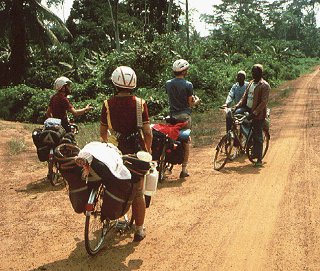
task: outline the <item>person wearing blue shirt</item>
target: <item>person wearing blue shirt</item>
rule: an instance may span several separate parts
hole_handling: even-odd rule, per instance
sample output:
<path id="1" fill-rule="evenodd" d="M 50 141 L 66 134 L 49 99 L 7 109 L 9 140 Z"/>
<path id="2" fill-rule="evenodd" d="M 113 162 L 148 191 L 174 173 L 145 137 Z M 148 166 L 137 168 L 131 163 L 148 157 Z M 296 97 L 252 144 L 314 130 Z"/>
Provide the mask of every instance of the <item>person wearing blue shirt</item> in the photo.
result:
<path id="1" fill-rule="evenodd" d="M 176 77 L 166 82 L 166 91 L 168 96 L 169 102 L 170 115 L 180 121 L 189 123 L 183 128 L 191 128 L 191 117 L 192 107 L 200 102 L 200 99 L 195 95 L 193 95 L 193 84 L 185 79 L 188 73 L 189 63 L 183 59 L 179 59 L 174 62 L 172 68 L 175 76 Z M 184 143 L 184 159 L 182 165 L 182 170 L 180 174 L 180 178 L 184 178 L 189 176 L 189 173 L 187 171 L 187 165 L 189 156 L 190 142 L 186 142 L 188 143 Z"/>
<path id="2" fill-rule="evenodd" d="M 245 81 L 246 77 L 246 75 L 245 71 L 240 70 L 237 74 L 237 81 L 232 87 L 230 90 L 225 103 L 222 107 L 230 107 L 233 105 L 238 104 L 238 103 L 241 99 L 248 85 L 248 81 Z M 228 109 L 226 116 L 226 130 L 228 131 L 231 129 L 232 125 L 231 111 L 229 110 Z M 241 109 L 243 108 L 238 108 L 235 113 L 238 114 L 242 113 L 245 111 Z"/>

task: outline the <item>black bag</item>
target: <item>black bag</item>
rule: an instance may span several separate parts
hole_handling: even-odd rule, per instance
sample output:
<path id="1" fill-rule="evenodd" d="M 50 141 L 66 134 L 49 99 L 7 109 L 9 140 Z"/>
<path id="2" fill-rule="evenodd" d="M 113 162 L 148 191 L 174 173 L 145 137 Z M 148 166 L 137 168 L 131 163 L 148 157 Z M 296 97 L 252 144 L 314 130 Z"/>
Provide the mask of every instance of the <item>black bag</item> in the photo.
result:
<path id="1" fill-rule="evenodd" d="M 97 159 L 93 158 L 93 160 L 91 164 L 91 168 L 102 178 L 102 182 L 105 187 L 103 198 L 103 202 L 101 211 L 102 215 L 102 219 L 107 218 L 112 220 L 117 219 L 126 214 L 130 207 L 138 189 L 140 177 L 135 175 L 130 179 L 126 180 L 122 180 L 115 177 L 111 172 L 107 166 Z"/>
<path id="2" fill-rule="evenodd" d="M 134 133 L 127 135 L 121 135 L 117 137 L 119 151 L 120 149 L 123 154 L 131 154 L 136 153 L 142 149 L 140 142 L 139 132 L 134 132 Z"/>
<path id="3" fill-rule="evenodd" d="M 69 188 L 69 198 L 73 208 L 76 213 L 81 213 L 85 212 L 85 208 L 89 198 L 90 194 L 90 189 L 86 183 L 86 181 L 82 179 L 82 169 L 78 166 L 73 169 L 71 169 L 67 171 L 62 171 L 61 174 L 64 177 L 68 184 Z"/>
<path id="4" fill-rule="evenodd" d="M 175 144 L 177 145 L 175 149 L 174 148 L 170 149 L 167 150 L 166 157 L 166 161 L 174 165 L 178 164 L 182 164 L 183 163 L 184 155 L 184 149 L 183 145 L 180 141 L 176 141 Z"/>
<path id="5" fill-rule="evenodd" d="M 38 148 L 42 146 L 42 144 L 40 140 L 40 136 L 43 130 L 42 128 L 35 128 L 32 133 L 32 137 L 34 145 L 37 147 L 35 148 Z"/>
<path id="6" fill-rule="evenodd" d="M 42 162 L 48 161 L 49 156 L 50 148 L 49 146 L 41 146 L 43 147 L 38 147 L 37 150 L 38 159 Z"/>
<path id="7" fill-rule="evenodd" d="M 66 133 L 63 127 L 59 125 L 55 126 L 54 126 L 44 129 L 41 133 L 39 137 L 39 139 L 42 145 L 53 146 L 57 146 L 60 142 L 63 137 Z"/>
<path id="8" fill-rule="evenodd" d="M 152 149 L 152 160 L 157 161 L 159 160 L 162 153 L 163 149 L 166 139 L 166 135 L 156 130 L 152 129 L 153 137 L 151 149 Z"/>

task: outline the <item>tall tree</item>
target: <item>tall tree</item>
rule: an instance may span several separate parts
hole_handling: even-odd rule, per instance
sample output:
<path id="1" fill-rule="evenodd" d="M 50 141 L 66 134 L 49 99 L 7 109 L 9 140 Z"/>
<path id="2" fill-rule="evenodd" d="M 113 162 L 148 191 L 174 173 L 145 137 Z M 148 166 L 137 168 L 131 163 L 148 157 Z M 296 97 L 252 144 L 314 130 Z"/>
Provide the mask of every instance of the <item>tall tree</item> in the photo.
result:
<path id="1" fill-rule="evenodd" d="M 34 42 L 43 46 L 49 42 L 59 44 L 58 39 L 52 31 L 51 27 L 54 23 L 59 30 L 69 34 L 70 33 L 61 20 L 47 8 L 41 4 L 40 0 L 6 0 L 1 2 L 0 15 L 0 34 L 8 43 L 11 51 L 7 73 L 8 73 L 8 82 L 10 83 L 17 84 L 22 82 L 24 78 L 27 66 L 26 60 L 27 58 L 28 46 L 33 42 Z"/>

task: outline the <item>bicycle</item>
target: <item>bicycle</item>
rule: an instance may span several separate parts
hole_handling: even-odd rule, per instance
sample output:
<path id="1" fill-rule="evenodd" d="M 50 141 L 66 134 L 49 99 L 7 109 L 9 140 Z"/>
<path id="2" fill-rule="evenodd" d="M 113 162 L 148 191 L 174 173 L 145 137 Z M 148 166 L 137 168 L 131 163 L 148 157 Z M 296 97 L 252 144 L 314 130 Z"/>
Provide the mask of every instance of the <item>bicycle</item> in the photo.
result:
<path id="1" fill-rule="evenodd" d="M 153 137 L 152 148 L 152 152 L 153 160 L 157 162 L 157 169 L 159 173 L 158 181 L 161 183 L 164 181 L 166 173 L 171 173 L 174 165 L 178 164 L 182 164 L 184 154 L 183 143 L 188 141 L 190 136 L 191 130 L 189 129 L 180 129 L 178 139 L 176 140 L 172 139 L 169 135 L 162 132 L 158 130 L 160 124 L 156 124 L 152 126 Z M 159 116 L 154 118 L 157 120 L 166 121 L 166 124 L 161 124 L 162 127 L 169 127 L 179 123 L 184 123 L 172 117 L 167 117 Z"/>
<path id="2" fill-rule="evenodd" d="M 49 151 L 47 160 L 48 168 L 47 178 L 52 186 L 56 186 L 60 185 L 64 183 L 64 181 L 60 173 L 59 174 L 59 169 L 57 161 L 54 154 L 56 145 L 54 144 L 49 144 Z M 79 130 L 77 125 L 73 123 L 70 124 L 71 130 L 72 135 L 78 134 Z M 66 143 L 73 143 L 74 138 L 67 137 L 63 137 L 59 144 Z"/>
<path id="3" fill-rule="evenodd" d="M 106 236 L 114 231 L 117 233 L 123 234 L 130 231 L 134 222 L 134 218 L 132 214 L 132 208 L 129 207 L 121 212 L 126 214 L 117 219 L 109 219 L 103 211 L 103 208 L 110 208 L 110 205 L 103 205 L 104 196 L 107 195 L 119 202 L 125 202 L 124 199 L 119 198 L 108 191 L 104 181 L 102 181 L 91 186 L 91 190 L 89 198 L 85 208 L 85 228 L 84 232 L 85 246 L 87 253 L 92 256 L 97 254 L 103 247 Z M 122 158 L 125 164 L 130 171 L 132 170 L 143 175 L 150 169 L 150 163 L 140 160 L 129 155 L 123 155 Z M 92 173 L 87 159 L 85 158 L 76 157 L 75 161 L 77 165 L 84 168 L 84 171 L 88 170 Z M 88 176 L 87 178 L 87 184 L 88 182 Z M 131 214 L 129 213 L 131 208 Z M 132 185 L 133 190 L 133 184 Z"/>
<path id="4" fill-rule="evenodd" d="M 228 161 L 231 161 L 238 157 L 240 153 L 245 153 L 251 162 L 254 163 L 258 160 L 253 156 L 253 137 L 252 122 L 248 120 L 249 113 L 245 112 L 244 114 L 235 114 L 231 110 L 232 123 L 232 127 L 221 139 L 215 149 L 214 162 L 214 169 L 219 171 L 223 168 Z M 262 159 L 265 156 L 269 147 L 270 136 L 268 127 L 263 127 L 263 146 Z M 270 111 L 269 108 L 267 114 L 269 118 Z M 219 109 L 227 109 L 222 107 Z"/>
<path id="5" fill-rule="evenodd" d="M 121 234 L 123 234 L 131 230 L 134 220 L 132 214 L 130 220 L 128 215 L 126 214 L 120 219 L 113 220 L 105 219 L 101 218 L 101 211 L 103 200 L 103 196 L 105 192 L 105 188 L 102 183 L 100 186 L 92 188 L 86 208 L 85 213 L 85 229 L 84 233 L 85 241 L 85 247 L 88 254 L 92 256 L 95 255 L 102 249 L 106 236 L 114 229 Z"/>

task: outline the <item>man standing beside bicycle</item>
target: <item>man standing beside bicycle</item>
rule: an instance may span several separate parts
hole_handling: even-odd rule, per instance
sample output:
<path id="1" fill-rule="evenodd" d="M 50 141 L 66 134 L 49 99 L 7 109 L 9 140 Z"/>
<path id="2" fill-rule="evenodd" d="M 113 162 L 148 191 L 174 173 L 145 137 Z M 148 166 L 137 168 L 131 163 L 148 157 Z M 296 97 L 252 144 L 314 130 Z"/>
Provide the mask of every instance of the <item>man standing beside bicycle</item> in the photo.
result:
<path id="1" fill-rule="evenodd" d="M 253 80 L 250 81 L 241 100 L 236 104 L 235 109 L 242 108 L 244 113 L 246 111 L 250 113 L 247 119 L 252 119 L 253 139 L 253 155 L 257 160 L 254 166 L 258 167 L 262 167 L 263 137 L 263 128 L 267 112 L 267 106 L 269 95 L 270 90 L 270 86 L 268 82 L 263 79 L 263 66 L 260 64 L 255 64 L 252 68 L 252 74 Z"/>
<path id="2" fill-rule="evenodd" d="M 169 99 L 170 115 L 176 119 L 182 122 L 189 122 L 184 128 L 191 128 L 191 115 L 192 109 L 190 109 L 201 101 L 197 96 L 193 95 L 193 84 L 185 79 L 187 75 L 189 67 L 189 63 L 183 59 L 179 59 L 174 62 L 172 67 L 175 78 L 171 79 L 166 82 L 166 90 Z M 182 165 L 182 170 L 179 177 L 184 178 L 189 176 L 187 169 L 190 147 L 190 142 L 185 142 L 183 146 L 184 148 L 184 157 Z"/>
<path id="3" fill-rule="evenodd" d="M 240 70 L 237 74 L 237 79 L 236 77 L 237 82 L 233 85 L 229 92 L 224 105 L 221 106 L 224 108 L 228 108 L 238 103 L 241 99 L 248 85 L 248 81 L 245 81 L 246 77 L 246 75 L 245 71 Z M 231 110 L 226 110 L 226 131 L 228 132 L 232 127 L 232 117 Z M 235 114 L 239 114 L 244 112 L 243 111 L 240 107 L 235 113 Z"/>
<path id="4" fill-rule="evenodd" d="M 111 78 L 116 90 L 116 92 L 114 96 L 103 103 L 100 126 L 100 135 L 104 142 L 111 142 L 112 136 L 117 142 L 118 147 L 123 154 L 130 154 L 135 153 L 142 148 L 151 153 L 152 136 L 147 105 L 145 101 L 133 95 L 132 92 L 136 88 L 137 80 L 137 76 L 132 68 L 125 66 L 120 66 L 113 71 Z M 146 235 L 144 228 L 144 223 L 146 207 L 143 191 L 143 177 L 138 182 L 139 185 L 132 204 L 132 213 L 135 220 L 136 228 L 134 236 L 134 241 L 142 241 Z M 143 136 L 140 136 L 138 126 L 138 108 L 140 112 Z"/>

